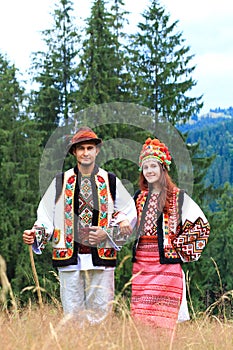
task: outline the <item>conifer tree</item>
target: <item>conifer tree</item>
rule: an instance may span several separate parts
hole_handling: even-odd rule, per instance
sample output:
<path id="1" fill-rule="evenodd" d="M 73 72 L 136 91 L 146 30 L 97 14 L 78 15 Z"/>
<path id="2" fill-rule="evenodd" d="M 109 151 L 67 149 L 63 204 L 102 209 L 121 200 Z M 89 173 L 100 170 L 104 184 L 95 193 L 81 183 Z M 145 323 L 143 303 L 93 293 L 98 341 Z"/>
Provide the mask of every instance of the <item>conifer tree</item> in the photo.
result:
<path id="1" fill-rule="evenodd" d="M 135 101 L 149 108 L 154 111 L 154 116 L 155 124 L 163 117 L 173 125 L 175 125 L 179 122 L 185 122 L 194 114 L 198 112 L 202 106 L 201 100 L 202 96 L 196 97 L 190 97 L 189 93 L 196 83 L 191 76 L 195 68 L 191 63 L 193 56 L 190 52 L 190 47 L 185 45 L 182 33 L 174 33 L 178 22 L 169 23 L 170 16 L 166 14 L 165 10 L 160 4 L 158 0 L 151 0 L 149 7 L 142 15 L 143 21 L 138 24 L 138 32 L 132 36 L 132 43 L 130 46 L 130 52 L 132 59 L 132 72 L 136 84 L 134 93 Z"/>
<path id="2" fill-rule="evenodd" d="M 52 28 L 42 32 L 46 47 L 45 51 L 35 53 L 33 59 L 32 65 L 33 81 L 38 87 L 32 94 L 32 108 L 35 119 L 40 123 L 42 129 L 46 131 L 47 135 L 45 138 L 45 142 L 57 126 L 67 122 L 71 112 L 72 106 L 75 102 L 74 92 L 77 90 L 76 81 L 76 63 L 78 51 L 77 47 L 77 43 L 79 39 L 79 35 L 77 29 L 73 23 L 74 20 L 71 14 L 73 10 L 73 2 L 70 0 L 60 0 L 55 6 L 53 17 L 54 22 Z"/>
<path id="3" fill-rule="evenodd" d="M 0 54 L 0 157 L 0 166 L 1 170 L 0 185 L 0 237 L 1 253 L 7 264 L 8 277 L 11 282 L 15 275 L 16 266 L 20 263 L 22 247 L 22 233 L 25 228 L 32 225 L 32 218 L 35 214 L 35 206 L 39 198 L 38 183 L 38 162 L 40 155 L 41 136 L 39 131 L 35 122 L 27 117 L 26 110 L 27 101 L 24 89 L 17 80 L 17 70 L 15 66 L 11 64 Z M 17 277 L 22 280 L 22 275 Z"/>
<path id="4" fill-rule="evenodd" d="M 78 109 L 86 108 L 93 105 L 124 100 L 125 89 L 123 87 L 126 74 L 124 70 L 125 66 L 124 57 L 124 53 L 121 48 L 120 39 L 123 35 L 121 31 L 123 24 L 123 17 L 126 12 L 120 11 L 120 5 L 124 5 L 122 1 L 115 1 L 112 12 L 107 11 L 106 5 L 104 0 L 95 0 L 91 9 L 91 14 L 87 21 L 86 33 L 78 69 L 80 76 L 78 99 L 79 102 Z"/>
<path id="5" fill-rule="evenodd" d="M 191 78 L 195 68 L 191 63 L 193 57 L 190 53 L 190 48 L 184 45 L 184 40 L 181 33 L 174 33 L 178 22 L 171 23 L 169 18 L 164 9 L 157 0 L 152 0 L 149 7 L 142 15 L 143 21 L 138 24 L 138 32 L 132 36 L 132 44 L 129 51 L 132 58 L 134 79 L 136 83 L 134 93 L 135 101 L 149 108 L 154 115 L 154 132 L 159 139 L 162 136 L 157 134 L 158 126 L 164 119 L 174 126 L 188 121 L 193 114 L 197 114 L 202 106 L 201 100 L 202 96 L 196 97 L 190 97 L 190 91 L 197 83 Z M 206 200 L 206 194 L 210 195 L 211 186 L 207 189 L 204 182 L 204 178 L 214 157 L 203 158 L 200 154 L 200 149 L 199 144 L 186 144 L 192 162 L 193 172 L 193 191 L 192 196 L 201 206 L 205 212 L 204 198 Z M 202 274 L 200 272 L 203 261 L 203 258 L 200 262 L 184 265 L 184 269 L 189 271 L 192 281 L 192 292 L 194 289 L 194 300 L 198 301 L 198 293 L 195 289 L 195 285 L 202 282 Z M 173 144 L 171 138 L 171 154 L 178 145 Z M 209 289 L 203 282 L 203 293 Z M 172 177 L 175 177 L 174 167 L 172 167 Z M 183 135 L 185 145 L 187 136 Z M 187 183 L 190 181 L 187 174 Z"/>
<path id="6" fill-rule="evenodd" d="M 111 9 L 113 25 L 112 26 L 112 30 L 114 35 L 115 41 L 117 59 L 116 66 L 116 73 L 119 79 L 119 85 L 117 89 L 118 95 L 115 101 L 132 102 L 132 86 L 133 82 L 132 77 L 128 68 L 130 64 L 129 57 L 127 53 L 128 35 L 125 31 L 125 26 L 129 23 L 127 18 L 128 12 L 124 10 L 125 2 L 122 0 L 114 0 Z"/>
<path id="7" fill-rule="evenodd" d="M 233 238 L 232 232 L 233 230 L 233 224 L 232 220 L 233 210 L 233 188 L 227 181 L 223 188 L 223 192 L 221 196 L 217 201 L 217 211 L 213 217 L 213 226 L 212 237 L 210 247 L 210 254 L 216 262 L 219 269 L 223 291 L 224 292 L 228 291 L 233 290 L 233 281 L 231 276 L 232 268 L 232 260 Z M 212 277 L 210 278 L 212 282 L 212 290 L 216 292 L 220 290 L 220 285 L 218 282 L 218 289 L 216 284 L 217 275 L 215 270 L 215 279 L 214 277 L 212 268 Z"/>
<path id="8" fill-rule="evenodd" d="M 127 12 L 123 10 L 124 2 L 121 0 L 116 0 L 113 3 L 109 12 L 105 1 L 101 0 L 95 0 L 91 9 L 91 15 L 87 20 L 87 24 L 85 34 L 85 39 L 83 43 L 83 49 L 80 58 L 80 64 L 78 68 L 79 76 L 79 87 L 77 100 L 80 101 L 77 110 L 87 109 L 87 114 L 77 116 L 79 121 L 94 128 L 98 135 L 105 140 L 118 137 L 123 133 L 125 127 L 122 125 L 114 125 L 114 122 L 119 120 L 118 109 L 113 103 L 109 109 L 113 108 L 111 117 L 109 116 L 107 107 L 102 104 L 108 104 L 112 102 L 128 102 L 129 94 L 130 76 L 126 68 L 126 63 L 125 48 L 122 42 L 125 38 L 125 34 L 123 31 L 123 26 Z M 119 169 L 120 167 L 119 161 L 116 163 L 113 159 L 112 163 L 107 165 L 108 170 Z M 112 115 L 116 118 L 113 120 Z M 101 112 L 101 105 L 103 108 Z M 101 124 L 101 127 L 97 126 Z"/>
<path id="9" fill-rule="evenodd" d="M 217 201 L 217 207 L 215 212 L 208 212 L 206 213 L 210 222 L 210 226 L 211 228 L 209 242 L 199 261 L 191 264 L 191 266 L 186 266 L 186 270 L 189 270 L 189 275 L 191 279 L 191 298 L 196 311 L 204 311 L 209 307 L 215 303 L 217 307 L 213 308 L 213 313 L 221 317 L 232 318 L 232 295 L 230 299 L 230 294 L 233 289 L 233 285 L 231 275 L 231 268 L 233 241 L 232 234 L 233 225 L 232 224 L 232 216 L 233 190 L 229 183 L 225 183 L 222 193 Z M 228 296 L 224 297 L 224 293 L 229 293 Z"/>

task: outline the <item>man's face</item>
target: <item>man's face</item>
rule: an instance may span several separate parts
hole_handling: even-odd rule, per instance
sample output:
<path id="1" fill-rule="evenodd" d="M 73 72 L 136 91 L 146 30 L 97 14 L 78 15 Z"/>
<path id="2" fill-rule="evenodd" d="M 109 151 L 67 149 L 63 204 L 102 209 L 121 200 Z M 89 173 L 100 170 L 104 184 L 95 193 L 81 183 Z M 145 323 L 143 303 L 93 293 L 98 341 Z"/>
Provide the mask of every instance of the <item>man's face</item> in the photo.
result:
<path id="1" fill-rule="evenodd" d="M 94 165 L 95 163 L 96 156 L 98 155 L 99 151 L 99 149 L 94 142 L 90 141 L 88 141 L 76 145 L 73 152 L 74 156 L 76 156 L 77 162 L 80 166 L 88 167 Z"/>

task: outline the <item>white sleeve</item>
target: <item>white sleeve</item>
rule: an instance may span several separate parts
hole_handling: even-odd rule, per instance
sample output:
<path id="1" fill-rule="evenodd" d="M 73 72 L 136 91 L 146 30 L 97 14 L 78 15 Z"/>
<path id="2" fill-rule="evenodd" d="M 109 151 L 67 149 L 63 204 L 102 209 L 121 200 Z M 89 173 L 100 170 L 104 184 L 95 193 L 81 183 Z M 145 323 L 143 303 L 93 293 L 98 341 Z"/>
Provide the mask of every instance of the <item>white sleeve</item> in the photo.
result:
<path id="1" fill-rule="evenodd" d="M 50 185 L 46 191 L 39 204 L 37 211 L 37 218 L 33 226 L 36 231 L 36 236 L 35 241 L 33 245 L 33 251 L 37 254 L 41 254 L 41 250 L 43 250 L 46 244 L 51 238 L 53 234 L 54 226 L 55 201 L 56 191 L 56 181 L 54 178 Z"/>
<path id="2" fill-rule="evenodd" d="M 126 219 L 127 219 L 132 227 L 134 227 L 136 223 L 137 217 L 136 209 L 134 201 L 132 197 L 123 185 L 119 178 L 116 178 L 116 196 L 115 200 L 114 209 L 117 214 L 114 221 L 114 224 L 116 224 Z"/>
<path id="3" fill-rule="evenodd" d="M 202 210 L 197 203 L 192 200 L 187 194 L 185 194 L 183 203 L 182 208 L 182 226 L 181 231 L 172 241 L 173 245 L 183 262 L 196 261 L 199 259 L 208 241 L 210 232 L 210 226 L 208 221 Z"/>
<path id="4" fill-rule="evenodd" d="M 185 192 L 184 195 L 184 199 L 182 207 L 182 226 L 187 220 L 194 223 L 198 218 L 202 218 L 202 219 L 204 223 L 208 222 L 208 221 L 205 215 L 202 210 L 196 202 L 190 197 Z"/>

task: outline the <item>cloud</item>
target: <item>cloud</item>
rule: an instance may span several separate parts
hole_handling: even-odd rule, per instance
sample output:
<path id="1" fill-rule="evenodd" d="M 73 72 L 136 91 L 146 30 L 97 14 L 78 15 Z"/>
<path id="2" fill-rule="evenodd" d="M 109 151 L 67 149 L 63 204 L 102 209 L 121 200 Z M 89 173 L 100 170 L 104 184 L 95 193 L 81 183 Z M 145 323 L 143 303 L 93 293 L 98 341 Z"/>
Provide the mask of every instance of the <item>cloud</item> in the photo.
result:
<path id="1" fill-rule="evenodd" d="M 232 50 L 232 54 L 227 56 L 223 53 L 207 53 L 203 55 L 198 56 L 197 60 L 196 58 L 198 70 L 200 75 L 204 76 L 213 74 L 220 77 L 224 75 L 230 75 L 232 78 L 233 76 L 232 64 L 233 60 L 233 52 Z"/>
<path id="2" fill-rule="evenodd" d="M 182 38 L 185 39 L 185 45 L 190 46 L 190 53 L 194 55 L 193 64 L 197 65 L 194 74 L 194 79 L 198 81 L 197 85 L 194 89 L 195 97 L 204 93 L 205 104 L 212 108 L 216 101 L 220 107 L 223 104 L 228 107 L 233 104 L 233 97 L 231 96 L 233 73 L 232 65 L 233 59 L 233 2 L 226 0 L 197 0 L 193 1 L 183 0 L 161 0 L 160 4 L 165 7 L 165 13 L 170 15 L 171 22 L 178 20 L 177 31 L 182 33 Z M 31 53 L 43 49 L 43 44 L 41 31 L 50 28 L 53 22 L 52 15 L 56 1 L 54 0 L 42 0 L 38 1 L 26 0 L 17 1 L 15 0 L 8 0 L 1 3 L 0 20 L 0 30 L 2 34 L 0 40 L 0 53 L 6 55 L 22 71 L 29 68 L 30 64 L 30 57 Z M 135 28 L 138 22 L 142 20 L 141 15 L 151 2 L 148 0 L 133 1 L 131 0 L 125 0 L 125 9 L 130 12 L 130 25 Z M 93 0 L 74 0 L 74 16 L 85 18 L 90 14 L 90 6 L 93 4 Z"/>
<path id="3" fill-rule="evenodd" d="M 192 24 L 193 23 L 209 23 L 210 20 L 214 20 L 218 21 L 222 19 L 227 19 L 227 18 L 232 20 L 233 6 L 232 2 L 228 0 L 197 0 L 193 1 L 181 0 L 161 0 L 161 5 L 165 6 L 167 11 L 171 14 L 173 18 L 175 17 L 184 23 Z"/>

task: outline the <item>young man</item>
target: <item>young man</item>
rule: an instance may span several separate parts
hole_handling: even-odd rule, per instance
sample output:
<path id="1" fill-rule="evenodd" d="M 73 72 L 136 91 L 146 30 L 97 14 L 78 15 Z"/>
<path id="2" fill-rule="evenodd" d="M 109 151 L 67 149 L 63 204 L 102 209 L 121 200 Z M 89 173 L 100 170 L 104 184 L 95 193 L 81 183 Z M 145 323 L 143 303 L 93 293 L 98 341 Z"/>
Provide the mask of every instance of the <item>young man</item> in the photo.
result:
<path id="1" fill-rule="evenodd" d="M 116 258 L 118 247 L 113 240 L 113 226 L 118 226 L 122 235 L 130 235 L 137 219 L 135 205 L 133 200 L 120 181 L 115 175 L 104 170 L 96 165 L 95 161 L 103 141 L 88 127 L 83 127 L 74 135 L 69 145 L 69 152 L 75 156 L 77 165 L 64 173 L 59 192 L 58 177 L 53 180 L 42 199 L 37 210 L 37 219 L 32 229 L 24 231 L 23 236 L 24 243 L 33 245 L 34 252 L 40 254 L 48 240 L 53 239 L 53 266 L 58 268 L 60 280 L 60 292 L 64 313 L 73 315 L 81 321 L 87 321 L 94 324 L 102 321 L 110 311 L 114 297 L 114 268 L 116 264 Z"/>

